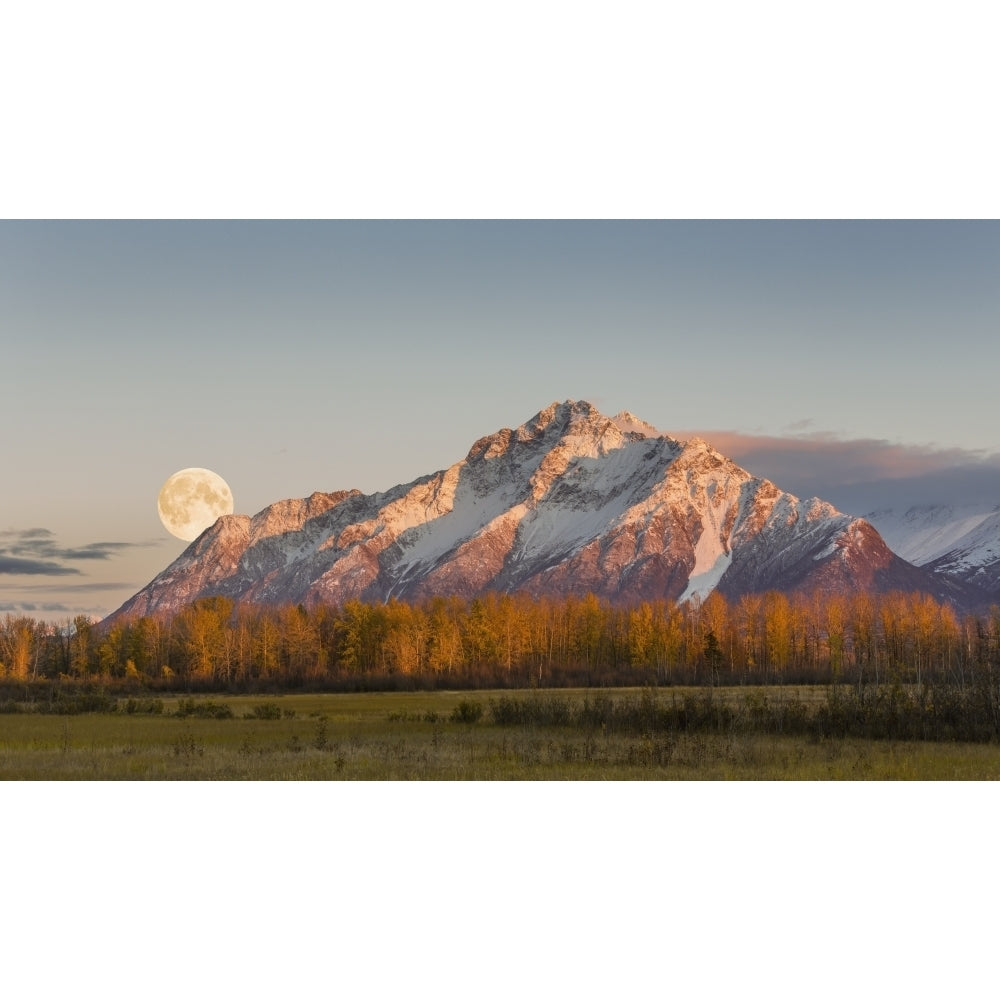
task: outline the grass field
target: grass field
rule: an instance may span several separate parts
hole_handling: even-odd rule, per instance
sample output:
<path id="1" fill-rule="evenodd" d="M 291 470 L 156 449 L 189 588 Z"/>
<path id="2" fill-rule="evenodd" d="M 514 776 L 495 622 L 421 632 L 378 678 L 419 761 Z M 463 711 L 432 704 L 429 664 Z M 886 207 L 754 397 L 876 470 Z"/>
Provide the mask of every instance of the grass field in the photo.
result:
<path id="1" fill-rule="evenodd" d="M 164 698 L 160 714 L 125 710 L 122 698 L 118 711 L 69 715 L 29 713 L 0 715 L 0 776 L 7 779 L 357 780 L 464 779 L 620 780 L 627 779 L 925 779 L 992 779 L 1000 777 L 1000 746 L 992 743 L 925 742 L 832 738 L 753 732 L 624 731 L 604 725 L 542 724 L 497 724 L 495 707 L 499 698 L 514 695 L 522 706 L 536 706 L 542 718 L 554 702 L 572 708 L 596 693 L 579 690 L 554 692 L 432 692 Z M 824 689 L 780 689 L 769 691 L 771 700 L 787 699 L 807 704 L 825 699 Z M 604 692 L 601 696 L 637 700 L 640 691 Z M 719 691 L 717 697 L 734 700 L 746 697 L 741 688 Z M 678 698 L 684 693 L 674 688 L 656 699 Z"/>

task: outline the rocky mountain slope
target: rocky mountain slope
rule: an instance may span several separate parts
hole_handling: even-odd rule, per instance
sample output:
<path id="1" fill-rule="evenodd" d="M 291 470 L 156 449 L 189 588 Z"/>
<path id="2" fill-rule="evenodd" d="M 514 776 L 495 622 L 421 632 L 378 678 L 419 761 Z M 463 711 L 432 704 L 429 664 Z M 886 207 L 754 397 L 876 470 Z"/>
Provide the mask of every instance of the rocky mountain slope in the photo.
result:
<path id="1" fill-rule="evenodd" d="M 586 402 L 554 403 L 515 430 L 504 429 L 476 441 L 465 458 L 447 469 L 380 493 L 340 492 L 275 503 L 254 516 L 221 517 L 174 562 L 112 616 L 171 613 L 198 597 L 216 595 L 260 603 L 414 600 L 440 594 L 470 597 L 491 590 L 557 596 L 590 592 L 619 603 L 658 598 L 680 601 L 718 589 L 727 596 L 769 589 L 923 589 L 941 597 L 968 599 L 968 593 L 894 555 L 870 523 L 841 513 L 817 498 L 803 501 L 750 474 L 700 440 L 677 442 L 627 412 L 610 419 Z"/>
<path id="2" fill-rule="evenodd" d="M 994 600 L 1000 600 L 1000 504 L 981 505 L 933 505 L 915 506 L 904 510 L 882 509 L 869 514 L 867 518 L 879 532 L 893 551 L 916 566 L 923 567 L 943 579 L 962 582 L 982 589 Z"/>

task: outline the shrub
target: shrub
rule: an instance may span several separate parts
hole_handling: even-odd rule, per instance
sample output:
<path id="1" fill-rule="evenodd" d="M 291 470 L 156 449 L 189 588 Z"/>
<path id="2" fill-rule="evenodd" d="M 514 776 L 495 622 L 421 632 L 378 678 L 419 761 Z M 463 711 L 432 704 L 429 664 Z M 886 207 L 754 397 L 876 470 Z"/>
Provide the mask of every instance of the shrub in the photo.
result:
<path id="1" fill-rule="evenodd" d="M 574 721 L 570 703 L 565 699 L 553 697 L 541 697 L 528 699 L 502 696 L 498 699 L 491 699 L 489 703 L 490 711 L 494 724 L 502 726 L 526 725 L 547 726 L 562 726 L 571 725 Z"/>
<path id="2" fill-rule="evenodd" d="M 274 703 L 265 703 L 253 706 L 252 710 L 244 717 L 260 720 L 277 720 L 281 718 L 282 714 L 280 707 Z"/>
<path id="3" fill-rule="evenodd" d="M 71 715 L 86 713 L 109 713 L 117 711 L 117 699 L 95 692 L 84 692 L 67 696 L 59 696 L 52 702 L 49 710 L 52 714 Z"/>
<path id="4" fill-rule="evenodd" d="M 321 717 L 317 723 L 313 744 L 317 750 L 323 750 L 327 748 L 328 744 L 327 723 L 325 718 Z"/>
<path id="5" fill-rule="evenodd" d="M 179 700 L 176 716 L 182 718 L 193 716 L 203 718 L 225 719 L 234 717 L 234 713 L 229 705 L 209 701 L 197 702 L 193 698 Z"/>
<path id="6" fill-rule="evenodd" d="M 125 704 L 124 709 L 127 714 L 162 714 L 163 710 L 163 703 L 162 699 L 141 699 L 129 698 Z"/>
<path id="7" fill-rule="evenodd" d="M 483 714 L 483 707 L 479 703 L 466 700 L 462 700 L 453 710 L 450 717 L 452 722 L 468 724 L 473 724 L 479 721 Z"/>
<path id="8" fill-rule="evenodd" d="M 184 733 L 173 745 L 173 751 L 175 756 L 182 756 L 186 757 L 199 756 L 203 756 L 205 752 L 205 746 L 197 741 L 191 733 Z"/>

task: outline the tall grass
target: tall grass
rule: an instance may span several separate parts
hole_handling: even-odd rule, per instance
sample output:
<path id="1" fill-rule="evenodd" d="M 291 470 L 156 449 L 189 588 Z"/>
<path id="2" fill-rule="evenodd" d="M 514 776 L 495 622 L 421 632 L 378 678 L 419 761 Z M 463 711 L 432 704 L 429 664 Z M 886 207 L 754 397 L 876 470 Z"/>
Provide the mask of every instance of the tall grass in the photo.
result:
<path id="1" fill-rule="evenodd" d="M 0 722 L 0 776 L 8 778 L 139 779 L 359 779 L 363 780 L 566 779 L 749 779 L 1000 778 L 1000 747 L 990 685 L 942 688 L 892 685 L 821 688 L 637 689 L 613 691 L 432 692 L 354 695 L 288 695 L 267 699 L 252 696 L 164 699 L 159 708 L 126 699 L 100 711 L 63 712 L 67 703 L 47 698 L 37 705 L 22 702 Z"/>
<path id="2" fill-rule="evenodd" d="M 778 689 L 731 689 L 727 692 L 711 688 L 681 694 L 648 689 L 637 695 L 588 694 L 581 701 L 554 696 L 501 696 L 489 700 L 490 721 L 497 726 L 559 726 L 632 735 L 649 733 L 784 734 L 823 738 L 847 738 L 979 742 L 1000 741 L 1000 693 L 995 682 L 966 685 L 938 682 L 907 686 L 897 683 L 885 685 L 830 686 L 819 705 Z"/>

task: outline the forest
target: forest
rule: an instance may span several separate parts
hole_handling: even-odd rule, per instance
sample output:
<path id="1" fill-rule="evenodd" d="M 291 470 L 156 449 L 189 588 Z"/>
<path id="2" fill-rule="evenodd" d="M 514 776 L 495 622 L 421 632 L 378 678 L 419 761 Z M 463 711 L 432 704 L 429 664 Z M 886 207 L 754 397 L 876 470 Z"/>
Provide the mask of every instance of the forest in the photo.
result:
<path id="1" fill-rule="evenodd" d="M 618 608 L 591 596 L 555 600 L 494 593 L 472 600 L 444 596 L 414 604 L 396 601 L 375 605 L 350 600 L 341 606 L 250 606 L 220 596 L 197 600 L 171 617 L 148 616 L 103 625 L 82 617 L 58 624 L 7 614 L 0 623 L 0 678 L 16 682 L 37 680 L 135 683 L 160 690 L 381 690 L 650 685 L 686 685 L 964 682 L 985 667 L 1000 666 L 1000 607 L 982 614 L 959 616 L 946 604 L 920 593 L 832 595 L 769 592 L 728 601 L 718 593 L 679 605 L 664 601 Z"/>

